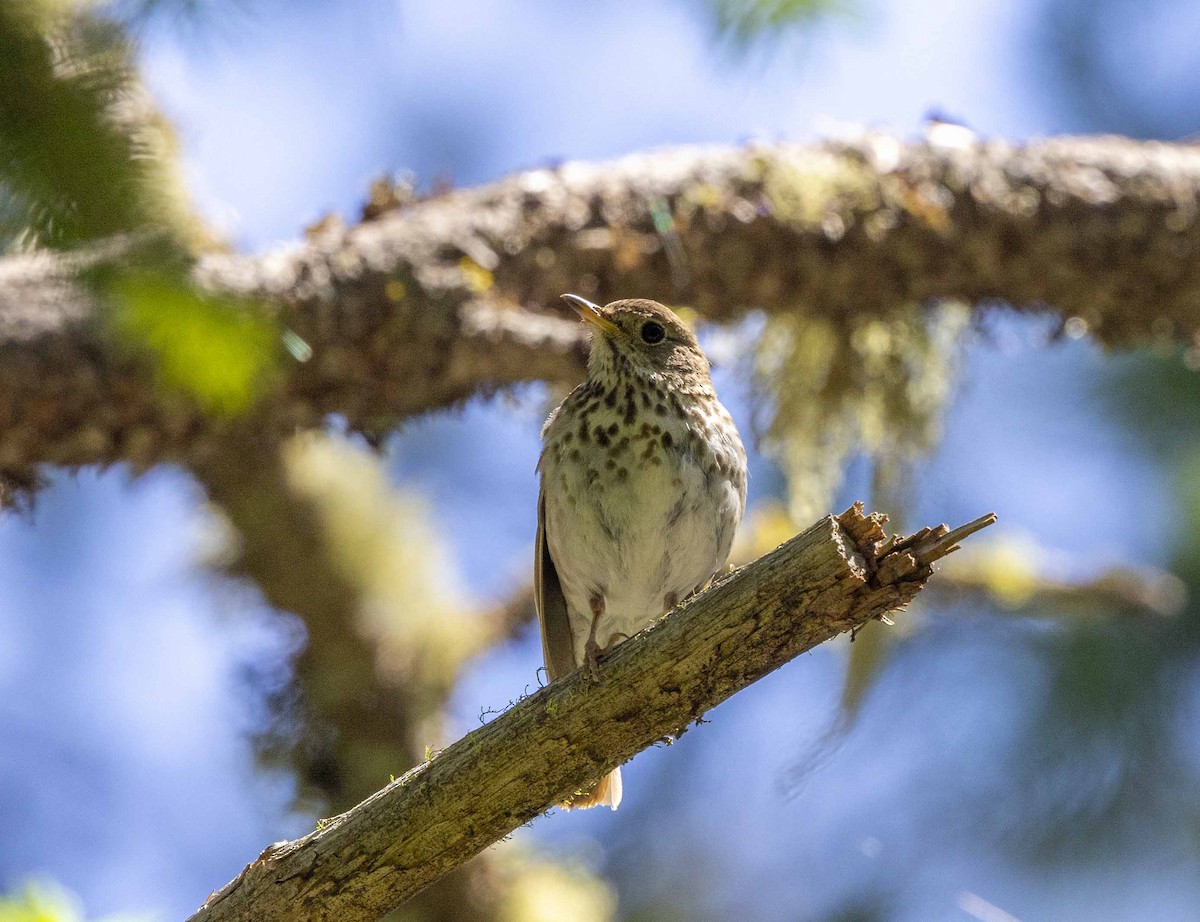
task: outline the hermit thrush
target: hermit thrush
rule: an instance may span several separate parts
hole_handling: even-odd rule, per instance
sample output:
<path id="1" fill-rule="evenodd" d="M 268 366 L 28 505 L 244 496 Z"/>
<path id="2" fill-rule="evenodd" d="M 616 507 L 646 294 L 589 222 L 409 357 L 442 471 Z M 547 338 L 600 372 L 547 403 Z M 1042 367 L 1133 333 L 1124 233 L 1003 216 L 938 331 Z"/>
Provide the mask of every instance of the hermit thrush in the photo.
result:
<path id="1" fill-rule="evenodd" d="M 574 295 L 562 296 L 593 329 L 587 377 L 550 416 L 544 427 L 535 565 L 535 593 L 547 670 L 551 681 L 585 664 L 595 679 L 600 675 L 596 657 L 653 622 L 681 600 L 704 586 L 725 563 L 745 505 L 747 473 L 744 449 L 733 421 L 717 397 L 710 378 L 710 366 L 694 335 L 671 310 L 651 300 L 614 301 L 602 308 Z M 618 768 L 590 789 L 578 792 L 563 807 L 618 806 L 623 792 Z"/>

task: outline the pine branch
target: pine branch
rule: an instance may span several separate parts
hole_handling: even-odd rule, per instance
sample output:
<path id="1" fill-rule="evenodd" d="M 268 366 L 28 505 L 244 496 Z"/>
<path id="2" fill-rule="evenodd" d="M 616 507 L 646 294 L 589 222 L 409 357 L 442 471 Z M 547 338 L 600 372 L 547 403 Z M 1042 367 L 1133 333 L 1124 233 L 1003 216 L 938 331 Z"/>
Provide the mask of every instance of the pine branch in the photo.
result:
<path id="1" fill-rule="evenodd" d="M 726 698 L 816 645 L 907 605 L 932 574 L 931 563 L 955 548 L 959 541 L 995 520 L 989 515 L 959 529 L 926 529 L 903 541 L 885 538 L 882 515 L 864 515 L 860 503 L 837 517 L 829 516 L 769 554 L 720 581 L 602 659 L 600 685 L 579 670 L 532 695 L 347 812 L 328 821 L 302 839 L 272 845 L 233 881 L 211 896 L 190 922 L 339 920 L 353 922 L 376 919 L 574 791 L 666 736 L 679 734 Z"/>
<path id="2" fill-rule="evenodd" d="M 552 306 L 569 289 L 601 299 L 637 295 L 693 306 L 706 319 L 729 322 L 754 309 L 832 316 L 885 314 L 894 307 L 949 297 L 974 304 L 1005 301 L 1025 310 L 1057 313 L 1069 333 L 1089 330 L 1107 344 L 1167 338 L 1187 342 L 1200 327 L 1200 148 L 1113 138 L 1059 138 L 1019 146 L 977 140 L 942 125 L 923 143 L 871 135 L 854 142 L 668 150 L 601 164 L 573 164 L 526 172 L 484 187 L 408 202 L 348 230 L 328 227 L 286 250 L 258 257 L 214 255 L 202 260 L 194 277 L 210 293 L 254 298 L 313 351 L 310 361 L 291 360 L 260 404 L 254 427 L 277 435 L 319 425 L 331 412 L 366 430 L 386 429 L 401 419 L 526 380 L 576 381 L 584 354 L 583 333 Z M 210 449 L 224 424 L 203 416 L 189 401 L 154 389 L 148 363 L 115 345 L 92 293 L 72 279 L 78 260 L 43 254 L 0 259 L 0 472 L 39 463 L 190 462 Z"/>

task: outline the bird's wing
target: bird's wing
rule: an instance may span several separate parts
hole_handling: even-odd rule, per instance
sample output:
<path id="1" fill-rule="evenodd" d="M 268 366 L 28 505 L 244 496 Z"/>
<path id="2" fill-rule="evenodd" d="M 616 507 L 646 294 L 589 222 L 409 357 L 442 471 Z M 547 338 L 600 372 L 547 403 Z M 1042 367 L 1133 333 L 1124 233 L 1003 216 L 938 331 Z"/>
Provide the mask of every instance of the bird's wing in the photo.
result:
<path id="1" fill-rule="evenodd" d="M 549 679 L 553 681 L 575 669 L 574 648 L 566 602 L 556 568 L 550 554 L 546 533 L 544 492 L 539 492 L 535 557 L 534 595 L 541 633 L 544 659 Z"/>

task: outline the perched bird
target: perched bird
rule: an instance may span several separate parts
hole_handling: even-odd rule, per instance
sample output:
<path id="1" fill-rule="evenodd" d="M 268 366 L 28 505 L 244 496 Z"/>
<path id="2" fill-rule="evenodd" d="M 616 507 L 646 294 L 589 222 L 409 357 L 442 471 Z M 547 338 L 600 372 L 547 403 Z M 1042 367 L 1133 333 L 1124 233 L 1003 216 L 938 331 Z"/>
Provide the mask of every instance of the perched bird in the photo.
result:
<path id="1" fill-rule="evenodd" d="M 551 681 L 585 664 L 595 680 L 600 676 L 597 657 L 647 626 L 707 583 L 725 564 L 745 505 L 747 473 L 745 452 L 734 423 L 718 399 L 710 377 L 710 365 L 693 334 L 671 310 L 651 300 L 617 300 L 602 308 L 570 293 L 562 297 L 593 329 L 587 377 L 552 413 L 543 428 L 535 567 L 535 594 L 547 671 Z M 619 767 L 589 790 L 578 792 L 564 807 L 618 806 L 622 793 Z"/>

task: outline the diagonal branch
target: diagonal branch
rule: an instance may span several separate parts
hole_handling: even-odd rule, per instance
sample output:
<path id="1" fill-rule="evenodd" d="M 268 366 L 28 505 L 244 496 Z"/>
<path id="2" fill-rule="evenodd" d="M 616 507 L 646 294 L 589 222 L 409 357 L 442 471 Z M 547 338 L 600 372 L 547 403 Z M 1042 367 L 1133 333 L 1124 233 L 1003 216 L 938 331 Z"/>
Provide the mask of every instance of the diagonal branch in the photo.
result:
<path id="1" fill-rule="evenodd" d="M 942 526 L 900 541 L 886 539 L 881 515 L 866 516 L 858 504 L 838 517 L 829 516 L 767 555 L 721 581 L 613 651 L 602 661 L 603 681 L 594 686 L 580 670 L 543 689 L 355 807 L 299 840 L 274 844 L 194 915 L 191 922 L 336 920 L 350 922 L 376 919 L 567 795 L 666 736 L 677 735 L 726 698 L 823 641 L 905 606 L 932 575 L 931 563 L 955 548 L 958 541 L 995 520 L 990 514 L 954 532 Z"/>
<path id="2" fill-rule="evenodd" d="M 1200 148 L 1114 138 L 1057 138 L 1019 146 L 946 133 L 944 126 L 919 143 L 870 134 L 852 142 L 671 149 L 602 164 L 571 164 L 526 172 L 495 183 L 403 205 L 347 230 L 321 231 L 285 250 L 260 256 L 214 255 L 201 260 L 196 281 L 213 292 L 253 296 L 314 350 L 310 361 L 292 363 L 259 409 L 258 429 L 279 434 L 319 425 L 332 412 L 367 430 L 524 380 L 577 381 L 584 348 L 578 327 L 546 312 L 564 290 L 601 298 L 637 295 L 692 306 L 710 321 L 732 321 L 751 311 L 881 315 L 898 305 L 950 298 L 974 304 L 1003 300 L 1023 309 L 1056 312 L 1072 332 L 1090 330 L 1107 343 L 1154 338 L 1188 341 L 1200 326 Z M 0 259 L 0 472 L 43 462 L 66 464 L 195 459 L 220 435 L 189 403 L 154 392 L 145 364 L 113 347 L 92 294 L 73 280 L 74 267 L 60 257 L 37 254 Z"/>

